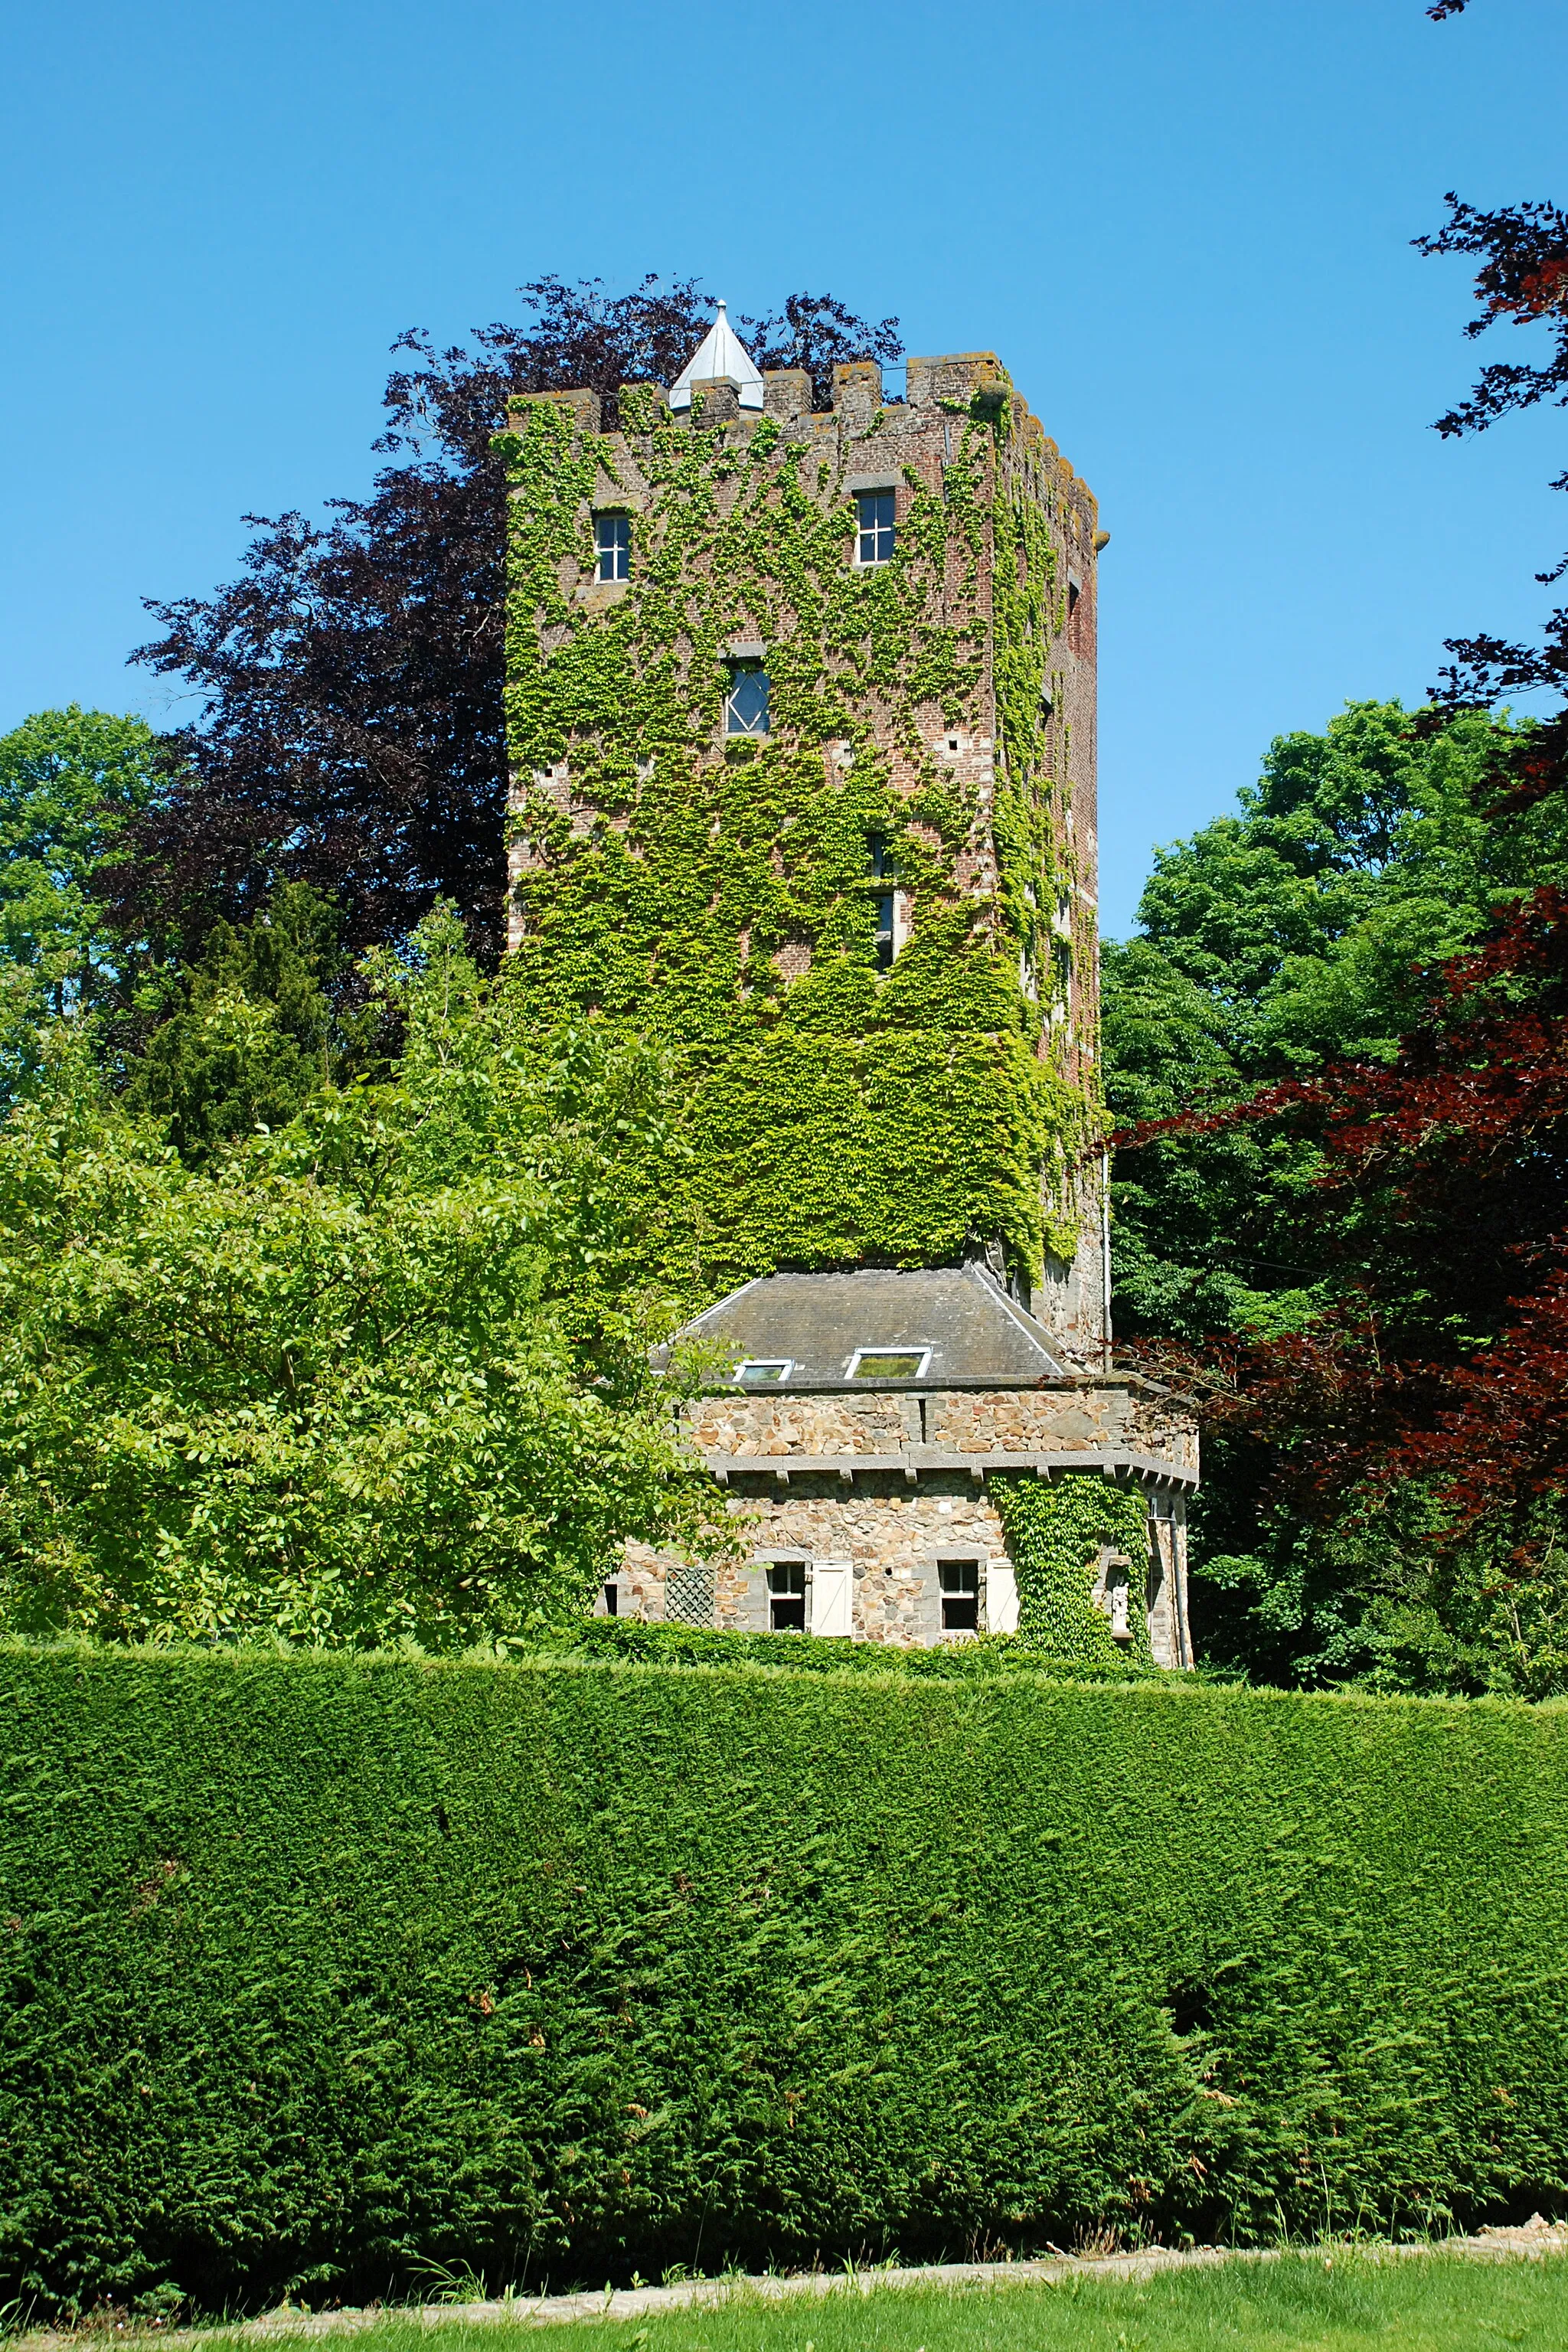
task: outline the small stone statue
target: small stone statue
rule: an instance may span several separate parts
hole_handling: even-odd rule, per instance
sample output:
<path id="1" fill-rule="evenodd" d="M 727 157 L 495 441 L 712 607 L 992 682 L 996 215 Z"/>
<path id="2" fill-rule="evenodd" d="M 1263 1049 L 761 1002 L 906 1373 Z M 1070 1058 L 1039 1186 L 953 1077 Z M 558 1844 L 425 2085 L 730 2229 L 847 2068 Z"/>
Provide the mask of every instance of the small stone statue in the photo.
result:
<path id="1" fill-rule="evenodd" d="M 1100 1601 L 1109 1619 L 1112 1639 L 1130 1642 L 1131 1636 L 1130 1619 L 1131 1591 L 1131 1564 L 1124 1555 L 1111 1554 L 1104 1560 Z"/>

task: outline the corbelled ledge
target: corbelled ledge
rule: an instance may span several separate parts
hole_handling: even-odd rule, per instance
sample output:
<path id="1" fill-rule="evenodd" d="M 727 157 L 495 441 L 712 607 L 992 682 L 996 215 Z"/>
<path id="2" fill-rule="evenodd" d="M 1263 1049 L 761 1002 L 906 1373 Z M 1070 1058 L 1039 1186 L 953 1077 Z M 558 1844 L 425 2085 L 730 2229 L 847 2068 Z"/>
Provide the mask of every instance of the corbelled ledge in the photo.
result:
<path id="1" fill-rule="evenodd" d="M 721 1486 L 735 1475 L 768 1475 L 787 1486 L 793 1476 L 835 1476 L 850 1485 L 858 1473 L 900 1474 L 912 1485 L 922 1473 L 963 1473 L 983 1482 L 987 1472 L 1031 1472 L 1047 1478 L 1058 1473 L 1097 1471 L 1111 1481 L 1138 1481 L 1162 1490 L 1191 1492 L 1198 1483 L 1195 1472 L 1162 1458 L 1122 1450 L 1088 1449 L 1070 1451 L 1001 1450 L 966 1452 L 912 1444 L 899 1452 L 821 1454 L 744 1454 L 700 1448 L 702 1465 Z"/>

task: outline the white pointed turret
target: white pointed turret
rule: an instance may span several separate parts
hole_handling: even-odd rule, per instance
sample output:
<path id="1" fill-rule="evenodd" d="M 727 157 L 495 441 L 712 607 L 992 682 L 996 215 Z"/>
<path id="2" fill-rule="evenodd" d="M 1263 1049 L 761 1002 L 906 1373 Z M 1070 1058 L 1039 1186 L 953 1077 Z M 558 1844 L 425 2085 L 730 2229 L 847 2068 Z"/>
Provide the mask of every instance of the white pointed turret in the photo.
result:
<path id="1" fill-rule="evenodd" d="M 764 404 L 764 380 L 728 322 L 726 302 L 718 301 L 716 320 L 670 391 L 669 406 L 673 411 L 690 407 L 693 383 L 707 381 L 729 382 L 736 390 L 741 409 L 761 410 Z"/>

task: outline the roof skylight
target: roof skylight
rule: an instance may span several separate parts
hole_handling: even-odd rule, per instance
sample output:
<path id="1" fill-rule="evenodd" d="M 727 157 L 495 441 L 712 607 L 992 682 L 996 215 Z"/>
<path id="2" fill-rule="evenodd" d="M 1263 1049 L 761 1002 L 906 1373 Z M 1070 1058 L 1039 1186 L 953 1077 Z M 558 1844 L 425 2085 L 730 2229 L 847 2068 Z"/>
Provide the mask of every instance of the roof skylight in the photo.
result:
<path id="1" fill-rule="evenodd" d="M 852 1380 L 904 1380 L 924 1378 L 931 1358 L 931 1349 L 860 1348 L 854 1352 L 847 1366 L 847 1377 Z"/>

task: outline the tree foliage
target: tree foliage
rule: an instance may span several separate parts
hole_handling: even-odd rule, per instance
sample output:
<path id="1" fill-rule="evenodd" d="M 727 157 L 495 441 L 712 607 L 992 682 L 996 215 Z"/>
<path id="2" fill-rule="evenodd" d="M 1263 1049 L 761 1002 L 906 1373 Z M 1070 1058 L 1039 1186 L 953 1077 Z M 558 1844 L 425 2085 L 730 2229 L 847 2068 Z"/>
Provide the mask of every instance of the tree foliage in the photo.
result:
<path id="1" fill-rule="evenodd" d="M 1447 438 L 1485 430 L 1502 418 L 1542 404 L 1568 406 L 1568 212 L 1552 203 L 1532 201 L 1487 210 L 1476 207 L 1448 192 L 1448 217 L 1436 233 L 1415 240 L 1426 256 L 1460 254 L 1479 262 L 1473 291 L 1479 313 L 1464 330 L 1474 340 L 1499 324 L 1547 331 L 1552 341 L 1543 361 L 1496 361 L 1485 366 L 1468 395 L 1437 420 L 1436 430 Z M 1509 696 L 1543 691 L 1568 698 L 1568 604 L 1551 613 L 1539 645 L 1524 645 L 1485 633 L 1446 641 L 1454 660 L 1443 673 L 1436 696 L 1440 711 L 1489 708 Z M 1523 801 L 1568 785 L 1568 703 L 1566 698 L 1500 765 L 1493 781 Z M 1568 554 L 1536 577 L 1544 586 L 1568 577 Z M 1567 469 L 1550 487 L 1568 491 Z"/>
<path id="2" fill-rule="evenodd" d="M 694 280 L 647 278 L 627 296 L 546 276 L 522 289 L 532 319 L 476 331 L 470 345 L 439 349 L 417 331 L 402 336 L 387 386 L 384 466 L 367 499 L 331 499 L 321 523 L 299 512 L 247 519 L 256 529 L 240 577 L 212 595 L 149 604 L 162 632 L 135 656 L 161 675 L 181 677 L 203 699 L 202 716 L 172 741 L 170 788 L 135 827 L 115 898 L 120 925 L 195 954 L 215 919 L 246 921 L 281 881 L 305 881 L 340 902 L 351 949 L 404 937 L 440 894 L 457 904 L 481 959 L 500 951 L 506 758 L 502 716 L 505 477 L 490 448 L 510 394 L 586 384 L 613 403 L 623 382 L 674 379 L 710 322 L 711 306 Z M 775 316 L 741 320 L 760 365 L 806 367 L 821 398 L 838 359 L 898 356 L 897 320 L 867 324 L 829 296 L 794 295 Z"/>
<path id="3" fill-rule="evenodd" d="M 0 1133 L 0 1610 L 16 1630 L 213 1640 L 242 1636 L 450 1650 L 579 1613 L 626 1536 L 701 1535 L 704 1504 L 647 1365 L 667 1318 L 640 1285 L 637 1169 L 654 1170 L 669 1143 L 660 1071 L 635 1046 L 610 1051 L 590 1033 L 523 1042 L 487 997 L 452 909 L 437 909 L 402 957 L 381 956 L 366 977 L 405 1030 L 404 1048 L 381 1076 L 319 1086 L 278 1130 L 192 1117 L 190 1088 L 177 1097 L 188 1150 L 108 1095 L 80 1028 L 55 1024 L 37 1090 Z M 252 999 L 237 983 L 277 945 L 256 938 L 222 942 L 195 998 L 174 1068 L 210 1069 L 204 1023 L 253 1016 L 251 1067 L 265 1074 L 299 1044 L 277 1016 L 289 990 Z M 303 940 L 320 914 L 294 899 L 291 945 L 301 1019 L 312 1017 Z"/>
<path id="4" fill-rule="evenodd" d="M 1277 740 L 1239 810 L 1157 854 L 1132 942 L 1105 948 L 1106 1087 L 1112 1118 L 1126 1130 L 1244 1100 L 1259 1086 L 1315 1070 L 1346 1052 L 1384 1065 L 1397 1055 L 1400 1034 L 1423 1014 L 1439 965 L 1483 934 L 1499 902 L 1521 900 L 1541 879 L 1568 887 L 1568 813 L 1556 799 L 1489 817 L 1477 800 L 1519 730 L 1470 713 L 1427 733 L 1394 703 L 1351 705 L 1320 737 L 1302 732 Z M 1298 1321 L 1338 1268 L 1337 1246 L 1313 1184 L 1319 1155 L 1300 1136 L 1246 1120 L 1223 1129 L 1162 1132 L 1119 1167 L 1116 1316 L 1119 1330 L 1200 1336 L 1241 1323 L 1266 1328 Z"/>
<path id="5" fill-rule="evenodd" d="M 1486 723 L 1505 696 L 1568 689 L 1568 608 L 1557 609 L 1536 646 L 1482 635 L 1456 640 L 1432 706 L 1349 797 L 1350 837 L 1312 793 L 1335 881 L 1308 868 L 1311 841 L 1259 837 L 1267 794 L 1239 830 L 1210 828 L 1150 886 L 1143 940 L 1111 965 L 1110 995 L 1128 1070 L 1121 1108 L 1146 1123 L 1130 1198 L 1131 1307 L 1186 1335 L 1165 1359 L 1207 1393 L 1221 1476 L 1210 1485 L 1206 1577 L 1221 1646 L 1257 1671 L 1478 1688 L 1568 1690 L 1568 1414 L 1567 1049 L 1568 976 L 1568 701 L 1525 724 Z M 1549 330 L 1544 358 L 1491 363 L 1436 428 L 1460 436 L 1542 403 L 1568 405 L 1568 213 L 1541 201 L 1482 211 L 1450 193 L 1447 221 L 1418 248 L 1476 261 L 1474 339 L 1500 323 Z M 1463 755 L 1441 812 L 1426 805 L 1411 776 L 1439 744 Z M 1151 1036 L 1131 1042 L 1141 994 L 1164 1016 Z M 1466 0 L 1438 0 L 1434 20 L 1460 14 Z"/>
<path id="6" fill-rule="evenodd" d="M 1561 796 L 1498 807 L 1489 783 L 1524 730 L 1468 713 L 1433 732 L 1391 704 L 1352 706 L 1321 735 L 1279 740 L 1238 814 L 1161 853 L 1142 905 L 1142 936 L 1105 953 L 1106 1086 L 1113 1115 L 1141 1139 L 1117 1168 L 1118 1332 L 1150 1360 L 1150 1334 L 1178 1336 L 1152 1357 L 1205 1397 L 1205 1484 L 1198 1508 L 1195 1616 L 1205 1654 L 1279 1681 L 1354 1677 L 1419 1685 L 1554 1687 L 1564 1664 L 1546 1621 L 1557 1601 L 1524 1612 L 1495 1570 L 1515 1542 L 1496 1514 L 1472 1517 L 1439 1492 L 1431 1459 L 1378 1480 L 1353 1434 L 1390 1436 L 1363 1377 L 1375 1365 L 1424 1361 L 1429 1408 L 1481 1335 L 1497 1335 L 1520 1279 L 1519 1241 L 1550 1228 L 1554 1177 L 1531 1149 L 1512 1171 L 1504 1153 L 1461 1198 L 1459 1161 L 1433 1143 L 1434 1164 L 1399 1168 L 1395 1151 L 1415 1138 L 1401 1111 L 1418 1064 L 1509 1050 L 1469 1004 L 1467 1028 L 1452 1036 L 1458 975 L 1468 975 L 1500 905 L 1534 909 L 1538 883 L 1568 888 L 1568 813 Z M 1537 982 L 1524 971 L 1492 981 L 1492 1020 Z M 1352 1128 L 1373 1139 L 1362 1158 L 1343 1142 Z M 1435 1116 L 1426 1081 L 1420 1117 Z"/>
<path id="7" fill-rule="evenodd" d="M 1230 1522 L 1252 1520 L 1253 1551 L 1210 1560 L 1210 1577 L 1252 1595 L 1252 1635 L 1275 1665 L 1546 1695 L 1568 1688 L 1568 1234 L 1563 1230 L 1568 1173 L 1568 896 L 1546 887 L 1526 898 L 1489 941 L 1445 966 L 1442 992 L 1389 1063 L 1337 1064 L 1261 1092 L 1215 1124 L 1268 1128 L 1308 1139 L 1317 1160 L 1309 1208 L 1324 1243 L 1324 1277 L 1308 1312 L 1290 1328 L 1244 1328 L 1182 1360 L 1182 1376 L 1205 1389 L 1228 1475 Z M 1262 1511 L 1237 1509 L 1237 1487 L 1263 1495 Z"/>
<path id="8" fill-rule="evenodd" d="M 166 1121 L 169 1139 L 185 1160 L 197 1162 L 228 1141 L 289 1123 L 318 1087 L 344 1073 L 343 1043 L 328 990 L 346 961 L 337 946 L 338 919 L 335 908 L 307 884 L 284 884 L 255 921 L 237 929 L 220 919 L 194 965 L 171 979 L 176 1001 L 125 1068 L 124 1107 Z"/>
<path id="9" fill-rule="evenodd" d="M 111 935 L 107 919 L 108 873 L 127 822 L 150 805 L 158 788 L 158 740 L 143 720 L 71 707 L 37 712 L 0 739 L 0 1102 L 9 1098 L 32 1076 L 38 1015 L 102 1003 L 116 992 L 126 970 L 126 943 Z"/>
<path id="10" fill-rule="evenodd" d="M 92 988 L 95 973 L 114 953 L 104 929 L 105 866 L 128 820 L 147 808 L 156 791 L 158 739 L 144 720 L 84 709 L 74 704 L 63 710 L 41 710 L 0 739 L 0 960 L 37 971 L 57 1010 Z"/>

